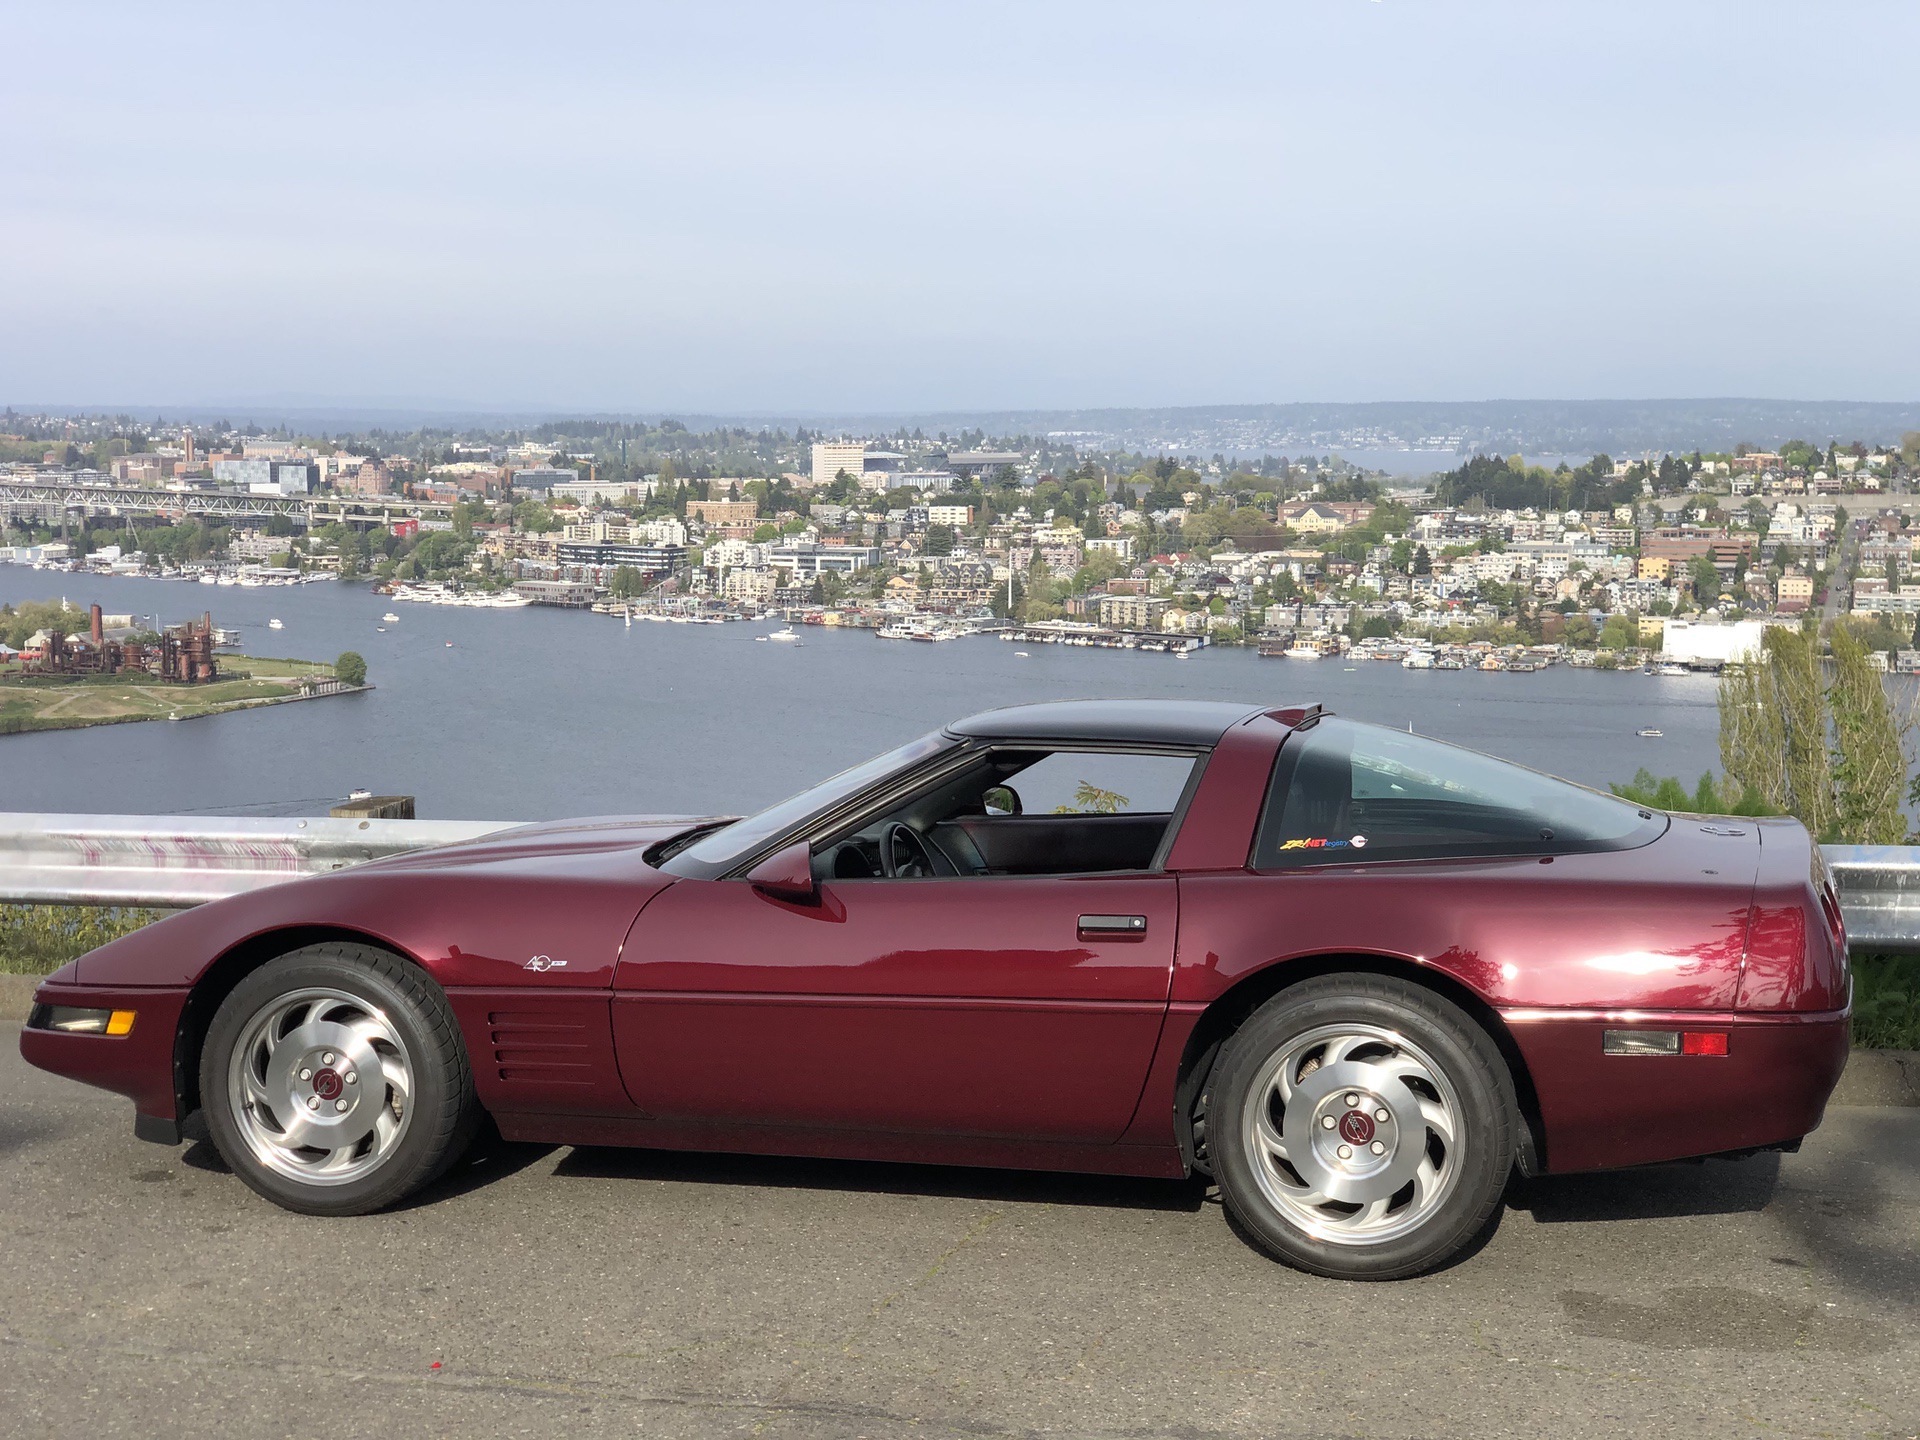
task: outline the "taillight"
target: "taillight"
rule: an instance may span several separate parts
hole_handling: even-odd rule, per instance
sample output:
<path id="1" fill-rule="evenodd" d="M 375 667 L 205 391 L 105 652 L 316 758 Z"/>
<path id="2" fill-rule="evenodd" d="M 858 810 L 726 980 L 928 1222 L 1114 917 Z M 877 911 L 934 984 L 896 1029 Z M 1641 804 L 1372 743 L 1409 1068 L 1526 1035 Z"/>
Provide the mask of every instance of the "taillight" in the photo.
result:
<path id="1" fill-rule="evenodd" d="M 1614 1056 L 1683 1056 L 1724 1057 L 1728 1055 L 1728 1031 L 1693 1031 L 1609 1029 L 1603 1032 L 1603 1054 Z"/>

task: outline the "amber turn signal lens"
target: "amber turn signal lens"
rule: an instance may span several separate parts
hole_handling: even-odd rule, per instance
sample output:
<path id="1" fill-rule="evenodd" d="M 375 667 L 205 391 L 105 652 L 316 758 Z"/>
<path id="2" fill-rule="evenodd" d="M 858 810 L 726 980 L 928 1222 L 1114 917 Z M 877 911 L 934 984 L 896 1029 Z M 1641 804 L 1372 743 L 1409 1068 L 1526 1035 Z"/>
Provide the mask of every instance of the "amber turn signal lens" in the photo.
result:
<path id="1" fill-rule="evenodd" d="M 104 1032 L 110 1036 L 123 1036 L 129 1034 L 133 1026 L 136 1012 L 129 1010 L 113 1010 L 110 1015 Z"/>

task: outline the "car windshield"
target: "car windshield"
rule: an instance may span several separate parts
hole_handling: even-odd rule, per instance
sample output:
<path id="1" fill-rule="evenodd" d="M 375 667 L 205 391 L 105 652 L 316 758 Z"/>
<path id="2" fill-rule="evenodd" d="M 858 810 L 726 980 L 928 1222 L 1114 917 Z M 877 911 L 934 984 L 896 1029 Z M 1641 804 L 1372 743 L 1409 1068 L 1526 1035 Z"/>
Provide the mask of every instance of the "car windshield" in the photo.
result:
<path id="1" fill-rule="evenodd" d="M 936 731 L 840 773 L 765 810 L 708 833 L 664 863 L 665 871 L 692 877 L 709 877 L 730 870 L 762 849 L 768 841 L 818 815 L 826 813 L 857 794 L 961 742 Z"/>

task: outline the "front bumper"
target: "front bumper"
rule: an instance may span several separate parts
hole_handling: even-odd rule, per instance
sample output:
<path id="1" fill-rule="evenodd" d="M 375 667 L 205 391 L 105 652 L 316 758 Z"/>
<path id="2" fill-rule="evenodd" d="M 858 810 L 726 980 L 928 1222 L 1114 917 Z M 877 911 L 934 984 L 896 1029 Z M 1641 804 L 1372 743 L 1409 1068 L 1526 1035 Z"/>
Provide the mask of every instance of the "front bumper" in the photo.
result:
<path id="1" fill-rule="evenodd" d="M 1850 1010 L 1804 1013 L 1515 1010 L 1501 1012 L 1530 1072 L 1541 1118 L 1544 1171 L 1564 1173 L 1639 1165 L 1787 1144 L 1816 1129 L 1846 1061 L 1850 1043 Z M 1726 1055 L 1603 1055 L 1603 1032 L 1622 1028 L 1725 1032 Z"/>
<path id="2" fill-rule="evenodd" d="M 142 1138 L 178 1144 L 180 1077 L 176 1073 L 176 1042 L 181 1014 L 189 993 L 185 988 L 96 987 L 49 981 L 36 990 L 35 1005 L 134 1011 L 136 1020 L 126 1035 L 76 1034 L 26 1026 L 20 1032 L 20 1053 L 26 1061 L 44 1070 L 132 1098 L 136 1109 L 135 1131 Z"/>

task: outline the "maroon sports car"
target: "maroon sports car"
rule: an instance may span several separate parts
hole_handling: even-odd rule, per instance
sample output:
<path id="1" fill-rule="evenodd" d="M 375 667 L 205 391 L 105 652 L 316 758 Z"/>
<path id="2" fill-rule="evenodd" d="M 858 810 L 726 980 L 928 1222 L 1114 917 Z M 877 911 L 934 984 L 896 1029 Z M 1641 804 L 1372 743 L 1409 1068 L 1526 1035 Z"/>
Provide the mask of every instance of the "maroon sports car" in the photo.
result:
<path id="1" fill-rule="evenodd" d="M 1015 706 L 957 722 L 744 820 L 620 819 L 537 825 L 259 891 L 176 915 L 78 959 L 43 984 L 20 1046 L 31 1063 L 132 1097 L 139 1136 L 173 1144 L 196 1109 L 232 1170 L 267 1199 L 313 1215 L 356 1214 L 395 1202 L 448 1168 L 487 1113 L 508 1139 L 1212 1177 L 1246 1232 L 1283 1261 L 1335 1277 L 1398 1278 L 1444 1263 L 1488 1224 L 1510 1175 L 1577 1171 L 1794 1145 L 1817 1125 L 1848 1048 L 1850 985 L 1841 915 L 1817 849 L 1794 821 L 1672 816 L 1451 746 L 1297 707 L 1094 701 Z"/>

